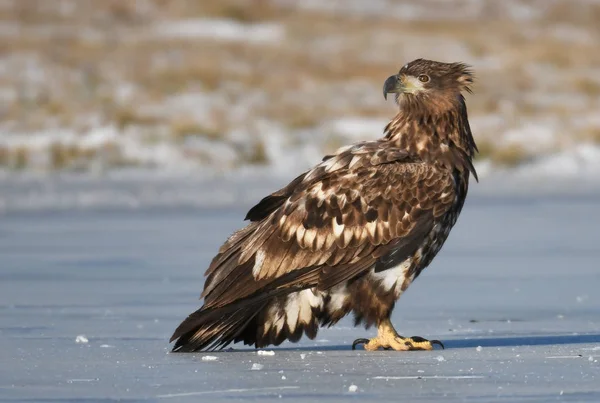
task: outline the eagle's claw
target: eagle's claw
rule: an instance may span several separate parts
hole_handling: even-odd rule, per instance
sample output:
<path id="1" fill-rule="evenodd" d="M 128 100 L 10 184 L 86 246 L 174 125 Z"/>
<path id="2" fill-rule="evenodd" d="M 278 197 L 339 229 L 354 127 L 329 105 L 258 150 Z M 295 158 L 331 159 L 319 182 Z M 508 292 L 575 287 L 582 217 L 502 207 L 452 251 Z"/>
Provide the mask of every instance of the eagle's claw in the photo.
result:
<path id="1" fill-rule="evenodd" d="M 443 343 L 439 340 L 428 340 L 422 337 L 418 336 L 413 336 L 409 338 L 411 342 L 423 343 L 423 342 L 427 343 L 427 342 L 433 346 L 434 345 L 438 345 L 443 349 L 445 349 L 445 347 Z"/>
<path id="2" fill-rule="evenodd" d="M 364 344 L 364 350 L 373 351 L 380 349 L 402 351 L 412 351 L 433 350 L 435 345 L 439 345 L 442 349 L 446 349 L 444 345 L 440 340 L 428 340 L 419 336 L 407 337 L 406 338 L 398 335 L 389 335 L 389 338 L 385 335 L 381 335 L 372 339 L 360 338 L 355 340 L 352 344 L 352 350 L 356 350 L 356 346 L 360 344 Z"/>
<path id="3" fill-rule="evenodd" d="M 370 340 L 365 338 L 359 338 L 355 340 L 354 341 L 352 344 L 352 350 L 355 350 L 357 345 L 361 344 L 365 344 L 369 343 Z"/>
<path id="4" fill-rule="evenodd" d="M 438 345 L 443 349 L 445 349 L 445 347 L 443 343 L 441 341 L 437 340 L 430 340 L 430 343 L 433 345 Z"/>

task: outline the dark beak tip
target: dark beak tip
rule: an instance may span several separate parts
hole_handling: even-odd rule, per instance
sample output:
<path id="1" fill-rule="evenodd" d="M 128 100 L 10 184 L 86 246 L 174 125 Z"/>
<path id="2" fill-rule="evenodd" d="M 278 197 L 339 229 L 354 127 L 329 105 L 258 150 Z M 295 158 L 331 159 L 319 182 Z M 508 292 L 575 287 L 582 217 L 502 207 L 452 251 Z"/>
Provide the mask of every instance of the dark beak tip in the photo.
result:
<path id="1" fill-rule="evenodd" d="M 399 81 L 397 74 L 392 76 L 388 77 L 384 83 L 383 88 L 384 99 L 388 100 L 387 99 L 387 94 L 392 92 L 396 93 L 397 91 L 398 80 Z"/>

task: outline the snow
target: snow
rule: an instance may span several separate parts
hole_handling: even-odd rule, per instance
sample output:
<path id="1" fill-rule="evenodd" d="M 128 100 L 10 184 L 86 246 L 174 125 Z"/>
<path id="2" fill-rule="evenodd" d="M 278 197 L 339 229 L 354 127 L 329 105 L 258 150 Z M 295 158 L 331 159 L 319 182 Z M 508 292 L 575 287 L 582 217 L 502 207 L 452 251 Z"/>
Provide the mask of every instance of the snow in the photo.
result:
<path id="1" fill-rule="evenodd" d="M 600 399 L 600 320 L 597 230 L 600 224 L 598 193 L 521 193 L 470 193 L 459 221 L 439 256 L 399 300 L 391 318 L 401 334 L 442 340 L 444 362 L 436 359 L 442 352 L 351 351 L 350 345 L 356 337 L 372 337 L 376 330 L 354 327 L 350 316 L 331 328 L 321 329 L 317 339 L 267 347 L 275 356 L 258 356 L 257 351 L 241 344 L 230 345 L 234 351 L 209 352 L 216 362 L 202 360 L 208 353 L 170 354 L 169 338 L 180 321 L 198 307 L 204 270 L 225 237 L 241 225 L 245 211 L 255 200 L 239 189 L 237 207 L 218 206 L 150 207 L 29 212 L 12 210 L 3 214 L 0 229 L 0 362 L 9 364 L 0 366 L 0 401 L 184 401 L 266 401 L 281 398 L 294 403 L 313 399 L 340 402 L 360 397 L 363 402 L 400 401 L 488 401 L 495 402 L 596 401 Z M 90 342 L 85 345 L 74 343 L 75 336 L 84 333 Z M 359 396 L 350 393 L 350 385 L 356 385 Z M 260 370 L 249 369 L 268 360 Z"/>
<path id="2" fill-rule="evenodd" d="M 258 352 L 257 350 L 257 355 L 264 356 L 274 356 L 275 354 L 275 352 L 271 350 L 259 350 Z"/>
<path id="3" fill-rule="evenodd" d="M 217 19 L 202 18 L 198 19 L 194 19 L 164 22 L 157 25 L 154 30 L 154 34 L 166 38 L 171 38 L 195 40 L 201 38 L 211 38 L 216 40 L 250 42 L 277 42 L 283 40 L 285 36 L 285 30 L 280 24 L 274 23 L 247 24 L 225 19 Z"/>
<path id="4" fill-rule="evenodd" d="M 248 207 L 262 199 L 266 195 L 284 186 L 301 171 L 290 174 L 286 171 L 273 170 L 269 176 L 264 170 L 243 170 L 235 172 L 209 175 L 204 172 L 178 172 L 152 171 L 131 169 L 100 175 L 63 174 L 59 175 L 0 173 L 0 214 L 23 212 L 126 210 L 208 208 L 233 208 Z M 481 183 L 473 183 L 469 191 L 471 195 L 488 195 L 501 196 L 507 194 L 549 196 L 567 193 L 600 195 L 600 184 L 598 177 L 600 166 L 593 156 L 597 154 L 600 162 L 600 149 L 590 146 L 588 151 L 583 150 L 582 155 L 591 154 L 581 161 L 580 154 L 572 151 L 555 154 L 550 160 L 542 159 L 530 163 L 522 169 L 504 171 L 490 168 L 489 164 L 483 161 L 476 164 Z M 570 172 L 578 172 L 575 181 Z"/>
<path id="5" fill-rule="evenodd" d="M 218 357 L 216 356 L 202 356 L 202 361 L 214 361 L 218 360 Z"/>
<path id="6" fill-rule="evenodd" d="M 257 363 L 253 363 L 251 367 L 251 370 L 261 370 L 265 367 L 263 366 L 265 365 Z"/>
<path id="7" fill-rule="evenodd" d="M 547 156 L 541 157 L 533 162 L 522 165 L 515 170 L 516 176 L 523 176 L 543 178 L 578 178 L 585 177 L 597 179 L 600 174 L 600 146 L 588 143 L 583 143 Z"/>
<path id="8" fill-rule="evenodd" d="M 349 118 L 341 118 L 325 123 L 323 126 L 322 131 L 326 133 L 331 132 L 342 136 L 351 142 L 355 142 L 367 140 L 373 140 L 381 136 L 382 138 L 383 130 L 390 119 Z"/>
<path id="9" fill-rule="evenodd" d="M 353 393 L 357 392 L 358 388 L 358 386 L 353 384 L 349 386 L 348 391 L 352 393 Z"/>
<path id="10" fill-rule="evenodd" d="M 83 344 L 87 344 L 88 342 L 88 338 L 84 335 L 79 335 L 75 338 L 75 342 L 78 343 Z"/>

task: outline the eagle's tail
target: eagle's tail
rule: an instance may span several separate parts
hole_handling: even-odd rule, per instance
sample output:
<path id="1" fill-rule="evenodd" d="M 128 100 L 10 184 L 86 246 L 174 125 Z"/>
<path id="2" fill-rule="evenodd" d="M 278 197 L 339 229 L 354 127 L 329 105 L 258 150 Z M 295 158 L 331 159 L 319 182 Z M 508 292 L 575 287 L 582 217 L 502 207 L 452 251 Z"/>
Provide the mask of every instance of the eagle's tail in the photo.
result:
<path id="1" fill-rule="evenodd" d="M 187 317 L 175 331 L 170 341 L 177 340 L 173 348 L 172 352 L 192 352 L 202 350 L 210 350 L 221 349 L 233 342 L 243 341 L 247 344 L 253 344 L 254 340 L 247 337 L 247 329 L 255 319 L 256 315 L 264 308 L 265 302 L 259 306 L 251 304 L 224 307 L 208 309 L 201 308 Z"/>

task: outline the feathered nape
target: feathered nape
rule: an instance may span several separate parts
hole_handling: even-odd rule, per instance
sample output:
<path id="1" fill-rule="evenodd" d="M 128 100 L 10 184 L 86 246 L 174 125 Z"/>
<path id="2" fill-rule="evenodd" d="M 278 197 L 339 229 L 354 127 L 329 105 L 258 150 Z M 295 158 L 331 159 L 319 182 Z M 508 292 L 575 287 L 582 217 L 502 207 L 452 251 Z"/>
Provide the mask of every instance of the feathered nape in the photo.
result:
<path id="1" fill-rule="evenodd" d="M 388 124 L 385 128 L 385 137 L 399 147 L 419 156 L 423 161 L 441 165 L 449 169 L 455 167 L 462 171 L 470 171 L 478 182 L 478 177 L 472 162 L 477 148 L 470 128 L 465 100 L 461 93 L 454 95 L 452 100 L 440 100 L 436 103 L 424 96 L 400 95 L 404 100 L 399 103 L 399 112 Z"/>

